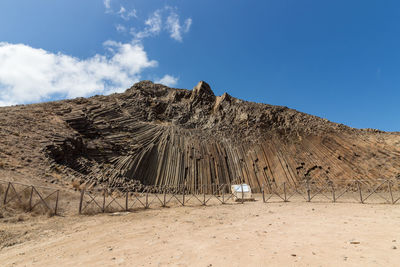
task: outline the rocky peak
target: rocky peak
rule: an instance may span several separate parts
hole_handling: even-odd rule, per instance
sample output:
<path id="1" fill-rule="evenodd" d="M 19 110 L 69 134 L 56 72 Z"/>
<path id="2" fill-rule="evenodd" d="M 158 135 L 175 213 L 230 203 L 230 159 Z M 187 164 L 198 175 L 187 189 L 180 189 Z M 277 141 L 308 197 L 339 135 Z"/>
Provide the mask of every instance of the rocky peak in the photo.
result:
<path id="1" fill-rule="evenodd" d="M 225 92 L 222 96 L 217 96 L 216 99 L 213 110 L 214 110 L 214 113 L 218 112 L 221 108 L 222 110 L 223 106 L 226 106 L 231 104 L 232 98 L 229 94 Z"/>
<path id="2" fill-rule="evenodd" d="M 146 97 L 153 97 L 151 98 L 158 97 L 162 97 L 167 95 L 170 90 L 168 89 L 171 89 L 167 87 L 164 85 L 151 82 L 153 81 L 148 80 L 144 80 L 136 83 L 130 88 L 125 92 L 128 93 L 132 93 L 139 94 Z"/>
<path id="3" fill-rule="evenodd" d="M 215 100 L 215 95 L 212 90 L 210 86 L 205 82 L 203 81 L 201 81 L 193 88 L 190 100 L 195 103 L 202 102 L 200 103 L 207 102 L 214 102 Z"/>

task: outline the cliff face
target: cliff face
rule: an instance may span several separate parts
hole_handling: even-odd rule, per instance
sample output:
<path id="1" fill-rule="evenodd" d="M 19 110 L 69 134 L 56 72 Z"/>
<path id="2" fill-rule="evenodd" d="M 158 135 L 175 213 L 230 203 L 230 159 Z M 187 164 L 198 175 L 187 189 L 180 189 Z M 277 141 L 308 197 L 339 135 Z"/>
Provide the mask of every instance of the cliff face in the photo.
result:
<path id="1" fill-rule="evenodd" d="M 0 161 L 0 175 L 18 173 L 58 183 L 67 183 L 77 180 L 87 185 L 106 184 L 113 187 L 131 185 L 138 183 L 153 185 L 176 185 L 185 183 L 194 188 L 206 184 L 213 184 L 245 182 L 256 188 L 263 184 L 273 187 L 284 182 L 295 184 L 306 178 L 319 182 L 330 179 L 340 183 L 357 177 L 373 181 L 379 178 L 394 178 L 400 174 L 400 134 L 368 130 L 357 130 L 284 107 L 242 101 L 226 94 L 216 97 L 207 83 L 201 81 L 193 90 L 175 89 L 147 81 L 134 84 L 126 93 L 23 106 L 0 108 Z"/>

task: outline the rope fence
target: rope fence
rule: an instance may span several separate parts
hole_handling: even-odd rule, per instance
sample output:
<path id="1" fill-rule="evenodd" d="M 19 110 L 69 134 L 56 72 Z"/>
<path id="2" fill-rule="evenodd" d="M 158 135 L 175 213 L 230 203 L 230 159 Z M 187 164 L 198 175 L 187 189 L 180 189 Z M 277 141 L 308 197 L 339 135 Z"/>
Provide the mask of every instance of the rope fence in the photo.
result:
<path id="1" fill-rule="evenodd" d="M 319 200 L 327 200 L 331 202 L 340 202 L 340 200 L 344 200 L 344 202 L 349 202 L 349 197 L 359 203 L 376 203 L 395 204 L 399 202 L 400 198 L 400 181 L 387 179 L 378 179 L 374 185 L 369 184 L 369 181 L 359 179 L 350 181 L 340 186 L 336 185 L 331 181 L 317 184 L 307 180 L 297 185 L 291 185 L 284 182 L 280 185 L 273 187 L 274 188 L 269 187 L 267 188 L 263 185 L 261 190 L 263 198 L 263 202 L 267 203 L 277 199 L 278 201 L 287 202 L 294 197 L 297 196 L 303 199 L 307 202 L 310 202 L 314 199 L 319 197 Z M 370 200 L 375 197 L 380 199 L 380 202 Z"/>
<path id="2" fill-rule="evenodd" d="M 60 194 L 60 190 L 52 188 L 30 185 L 28 185 L 16 182 L 2 181 L 0 179 L 0 207 L 12 207 L 17 209 L 21 209 L 27 212 L 31 212 L 35 211 L 43 213 L 49 213 L 53 215 L 57 215 L 58 211 L 59 198 Z"/>
<path id="3" fill-rule="evenodd" d="M 195 187 L 186 185 L 168 186 L 148 186 L 104 188 L 87 188 L 77 191 L 56 189 L 47 187 L 30 185 L 14 182 L 0 180 L 0 208 L 4 207 L 17 206 L 27 212 L 31 212 L 40 209 L 58 216 L 68 210 L 74 210 L 80 214 L 93 214 L 111 212 L 131 211 L 137 209 L 160 208 L 174 206 L 202 206 L 224 204 L 242 204 L 250 199 L 246 199 L 242 184 L 238 184 L 242 189 L 232 193 L 231 184 L 219 184 L 203 185 Z M 274 183 L 263 184 L 252 188 L 256 200 L 260 200 L 264 203 L 281 202 L 330 202 L 374 204 L 400 204 L 400 181 L 389 179 L 376 179 L 372 185 L 370 180 L 357 179 L 336 184 L 331 181 L 317 182 L 309 179 L 295 184 L 284 182 L 280 184 Z"/>
<path id="4" fill-rule="evenodd" d="M 104 212 L 127 211 L 138 208 L 142 208 L 147 209 L 151 207 L 166 207 L 175 205 L 182 206 L 192 206 L 199 205 L 206 206 L 211 203 L 216 204 L 224 204 L 233 203 L 237 200 L 226 183 L 219 185 L 204 185 L 196 190 L 189 190 L 186 185 L 174 186 L 150 186 L 127 190 L 123 187 L 114 188 L 112 189 L 106 188 L 94 190 L 88 190 L 84 189 L 80 191 L 79 214 L 85 213 L 85 211 L 90 210 L 89 213 Z"/>

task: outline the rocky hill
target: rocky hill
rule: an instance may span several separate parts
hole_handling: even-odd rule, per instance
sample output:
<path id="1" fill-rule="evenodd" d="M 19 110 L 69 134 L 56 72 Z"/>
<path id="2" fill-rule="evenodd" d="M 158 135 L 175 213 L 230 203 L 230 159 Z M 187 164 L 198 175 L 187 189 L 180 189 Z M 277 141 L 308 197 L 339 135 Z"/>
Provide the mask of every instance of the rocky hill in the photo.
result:
<path id="1" fill-rule="evenodd" d="M 397 178 L 400 172 L 400 134 L 368 129 L 364 130 L 355 129 L 285 107 L 247 102 L 233 97 L 226 93 L 216 97 L 207 83 L 201 82 L 192 90 L 176 89 L 144 80 L 134 85 L 124 93 L 29 105 L 0 108 L 0 176 L 13 179 L 17 177 L 34 182 L 45 181 L 62 185 L 77 183 L 81 186 L 92 186 L 103 184 L 113 187 L 132 185 L 139 183 L 147 185 L 176 185 L 185 183 L 190 187 L 195 188 L 204 184 L 214 184 L 245 182 L 257 189 L 261 184 L 272 186 L 285 182 L 295 184 L 307 178 L 319 183 L 328 179 L 345 184 L 349 179 L 360 178 L 373 182 L 379 178 Z"/>

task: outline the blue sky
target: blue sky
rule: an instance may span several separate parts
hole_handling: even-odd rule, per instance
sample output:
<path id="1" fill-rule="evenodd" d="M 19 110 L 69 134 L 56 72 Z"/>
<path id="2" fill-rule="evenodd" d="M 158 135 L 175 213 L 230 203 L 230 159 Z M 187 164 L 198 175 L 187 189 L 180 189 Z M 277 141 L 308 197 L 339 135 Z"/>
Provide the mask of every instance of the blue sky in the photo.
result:
<path id="1" fill-rule="evenodd" d="M 399 101 L 400 97 L 400 1 L 336 1 L 276 0 L 272 1 L 230 0 L 177 0 L 173 1 L 97 0 L 84 1 L 72 0 L 1 0 L 0 8 L 0 105 L 36 102 L 102 93 L 120 92 L 138 80 L 147 79 L 166 83 L 175 87 L 191 89 L 199 80 L 207 81 L 217 95 L 227 92 L 232 95 L 246 100 L 285 106 L 357 128 L 376 128 L 389 131 L 400 131 Z"/>

